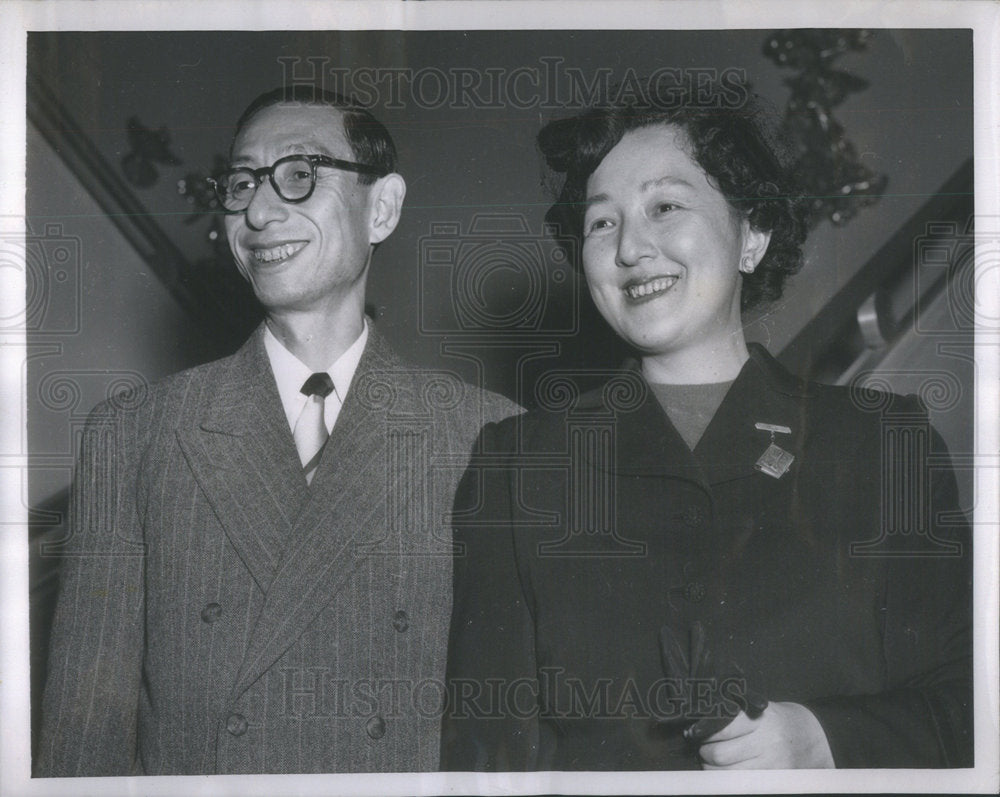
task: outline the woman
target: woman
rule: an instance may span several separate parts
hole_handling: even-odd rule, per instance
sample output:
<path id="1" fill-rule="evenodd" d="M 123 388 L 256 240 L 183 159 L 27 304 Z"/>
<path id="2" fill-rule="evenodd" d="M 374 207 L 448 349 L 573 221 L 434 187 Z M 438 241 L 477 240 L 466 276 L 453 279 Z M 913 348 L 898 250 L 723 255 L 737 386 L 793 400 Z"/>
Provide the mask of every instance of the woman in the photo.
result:
<path id="1" fill-rule="evenodd" d="M 971 553 L 961 524 L 920 526 L 928 556 L 910 556 L 915 536 L 894 519 L 913 509 L 934 520 L 957 506 L 952 472 L 929 468 L 913 455 L 944 449 L 916 400 L 806 383 L 785 372 L 763 349 L 744 340 L 740 311 L 779 298 L 785 278 L 800 266 L 803 210 L 754 113 L 727 109 L 702 92 L 703 105 L 608 105 L 544 127 L 538 140 L 550 166 L 566 178 L 550 217 L 565 211 L 579 239 L 583 271 L 597 309 L 639 357 L 601 389 L 570 402 L 554 378 L 541 384 L 540 410 L 487 427 L 457 499 L 454 603 L 448 663 L 449 705 L 443 728 L 442 766 L 454 770 L 519 770 L 961 766 L 971 764 L 971 644 L 969 634 Z"/>

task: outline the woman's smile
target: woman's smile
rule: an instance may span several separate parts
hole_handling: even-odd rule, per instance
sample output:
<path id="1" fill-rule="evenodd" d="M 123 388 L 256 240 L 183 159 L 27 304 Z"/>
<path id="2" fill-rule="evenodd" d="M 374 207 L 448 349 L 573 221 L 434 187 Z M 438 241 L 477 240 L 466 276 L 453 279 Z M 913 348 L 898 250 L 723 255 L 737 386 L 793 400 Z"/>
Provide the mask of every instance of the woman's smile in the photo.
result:
<path id="1" fill-rule="evenodd" d="M 632 303 L 642 303 L 658 298 L 672 289 L 679 279 L 680 275 L 658 276 L 643 280 L 630 280 L 623 286 L 623 291 Z"/>

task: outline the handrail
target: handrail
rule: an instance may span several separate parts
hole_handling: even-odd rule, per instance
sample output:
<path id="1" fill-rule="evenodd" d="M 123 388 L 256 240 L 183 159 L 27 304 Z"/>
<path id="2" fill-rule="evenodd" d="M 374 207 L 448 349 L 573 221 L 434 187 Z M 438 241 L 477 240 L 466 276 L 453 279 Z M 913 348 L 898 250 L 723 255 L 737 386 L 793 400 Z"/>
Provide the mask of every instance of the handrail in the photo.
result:
<path id="1" fill-rule="evenodd" d="M 963 163 L 935 194 L 916 211 L 877 252 L 834 296 L 779 354 L 778 359 L 792 372 L 818 381 L 835 382 L 873 345 L 890 345 L 892 340 L 902 329 L 902 321 L 908 320 L 918 302 L 924 305 L 947 284 L 947 269 L 935 270 L 934 278 L 921 279 L 909 314 L 897 313 L 895 318 L 886 312 L 887 298 L 905 282 L 915 280 L 914 242 L 934 233 L 935 223 L 953 221 L 959 230 L 964 230 L 974 214 L 973 163 L 971 158 Z"/>

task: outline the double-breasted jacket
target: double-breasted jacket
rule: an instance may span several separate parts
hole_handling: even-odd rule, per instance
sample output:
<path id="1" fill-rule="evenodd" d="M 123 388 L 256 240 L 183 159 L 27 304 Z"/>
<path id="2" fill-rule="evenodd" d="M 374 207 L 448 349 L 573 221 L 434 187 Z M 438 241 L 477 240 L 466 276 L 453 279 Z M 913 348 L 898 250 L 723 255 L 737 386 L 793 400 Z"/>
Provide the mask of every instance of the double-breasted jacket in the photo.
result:
<path id="1" fill-rule="evenodd" d="M 45 689 L 38 776 L 84 775 L 403 771 L 436 769 L 445 649 L 451 594 L 451 532 L 445 520 L 478 430 L 515 408 L 508 401 L 461 383 L 454 375 L 417 370 L 401 363 L 374 329 L 311 485 L 307 486 L 262 342 L 262 328 L 235 355 L 168 378 L 144 391 L 117 397 L 95 409 L 85 432 L 75 484 Z"/>

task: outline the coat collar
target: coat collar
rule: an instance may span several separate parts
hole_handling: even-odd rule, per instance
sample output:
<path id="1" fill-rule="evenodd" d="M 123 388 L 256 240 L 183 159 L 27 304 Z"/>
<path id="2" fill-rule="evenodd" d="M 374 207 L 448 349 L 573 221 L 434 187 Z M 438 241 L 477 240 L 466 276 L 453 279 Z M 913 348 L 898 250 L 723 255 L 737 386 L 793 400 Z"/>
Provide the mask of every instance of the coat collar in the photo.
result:
<path id="1" fill-rule="evenodd" d="M 262 323 L 235 354 L 226 360 L 213 400 L 206 409 L 200 425 L 203 430 L 239 436 L 261 433 L 260 421 L 264 420 L 270 430 L 274 425 L 279 430 L 288 430 L 287 416 L 268 412 L 266 418 L 261 417 L 260 408 L 272 409 L 276 399 L 278 410 L 283 407 L 264 344 L 265 327 Z M 388 343 L 375 328 L 374 323 L 368 319 L 368 339 L 350 386 L 364 380 L 371 380 L 371 375 L 399 369 L 400 364 Z"/>
<path id="2" fill-rule="evenodd" d="M 637 361 L 628 361 L 617 379 L 641 384 L 639 398 L 625 410 L 610 400 L 607 386 L 583 395 L 569 415 L 580 417 L 614 419 L 616 453 L 609 468 L 622 475 L 669 476 L 686 479 L 706 485 L 757 474 L 756 463 L 771 442 L 771 433 L 754 428 L 757 422 L 789 427 L 792 433 L 775 435 L 775 443 L 801 461 L 800 453 L 807 434 L 805 406 L 815 390 L 811 384 L 790 374 L 759 344 L 748 344 L 749 357 L 693 452 L 688 448 L 642 377 Z M 596 459 L 593 464 L 603 467 Z"/>
<path id="3" fill-rule="evenodd" d="M 744 367 L 743 372 L 751 365 L 757 369 L 759 378 L 764 382 L 768 389 L 788 396 L 802 398 L 815 396 L 815 386 L 806 380 L 791 373 L 780 364 L 762 345 L 755 343 L 748 343 L 749 358 Z"/>
<path id="4" fill-rule="evenodd" d="M 260 422 L 265 419 L 269 430 L 273 425 L 281 429 L 288 426 L 284 417 L 261 417 L 261 408 L 272 408 L 277 398 L 277 409 L 281 408 L 280 398 L 264 345 L 265 326 L 263 322 L 233 356 L 221 362 L 222 373 L 217 378 L 213 397 L 205 409 L 200 425 L 205 431 L 241 436 L 261 433 Z"/>

